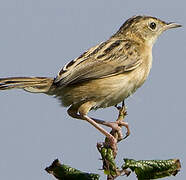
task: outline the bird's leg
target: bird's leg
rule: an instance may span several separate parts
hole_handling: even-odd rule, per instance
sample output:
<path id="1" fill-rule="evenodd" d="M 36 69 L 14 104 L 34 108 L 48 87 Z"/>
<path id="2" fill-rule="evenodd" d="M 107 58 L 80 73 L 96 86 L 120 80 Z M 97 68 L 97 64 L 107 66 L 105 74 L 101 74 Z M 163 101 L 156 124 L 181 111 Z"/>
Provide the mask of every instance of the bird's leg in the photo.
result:
<path id="1" fill-rule="evenodd" d="M 111 135 L 113 135 L 117 140 L 118 141 L 122 141 L 120 140 L 124 139 L 129 136 L 130 132 L 130 130 L 128 125 L 129 124 L 123 121 L 123 120 L 127 114 L 126 109 L 124 102 L 122 103 L 122 107 L 118 106 L 115 106 L 119 111 L 118 119 L 114 122 L 109 122 L 90 117 L 89 118 L 99 124 L 112 128 Z M 78 119 L 84 120 L 86 119 L 82 118 L 82 114 L 81 116 L 80 113 L 79 109 L 84 109 L 87 109 L 87 114 L 88 112 L 94 104 L 94 102 L 88 102 L 86 103 L 85 103 L 78 109 L 73 106 L 71 106 L 68 110 L 68 114 L 72 117 Z M 125 137 L 123 138 L 122 130 L 122 126 L 125 126 L 127 128 L 127 132 Z M 79 111 L 79 115 L 78 113 Z"/>
<path id="2" fill-rule="evenodd" d="M 85 120 L 89 122 L 91 124 L 103 134 L 107 137 L 108 141 L 108 144 L 116 154 L 117 150 L 117 141 L 115 137 L 111 134 L 108 132 L 97 123 L 103 124 L 101 123 L 104 121 L 99 120 L 95 120 L 89 117 L 88 116 L 87 114 L 94 104 L 93 102 L 87 102 L 83 104 L 78 108 L 78 110 L 72 106 L 68 109 L 68 114 L 73 117 L 78 119 Z M 80 112 L 79 113 L 79 114 L 76 113 Z"/>
<path id="3" fill-rule="evenodd" d="M 118 121 L 113 122 L 109 122 L 93 118 L 92 118 L 94 121 L 98 123 L 111 128 L 112 129 L 110 133 L 111 134 L 118 140 L 116 141 L 119 141 L 123 139 L 122 130 L 122 126 L 119 124 L 122 124 Z"/>
<path id="4" fill-rule="evenodd" d="M 91 117 L 91 119 L 95 121 L 96 123 L 112 128 L 112 134 L 116 134 L 114 136 L 117 140 L 118 141 L 122 140 L 123 138 L 122 132 L 122 128 L 119 126 L 120 122 L 119 121 L 113 122 L 109 122 L 102 120 L 101 120 L 94 118 Z M 80 114 L 78 114 L 78 110 L 75 109 L 71 107 L 68 110 L 68 114 L 72 117 L 77 119 L 84 120 Z M 118 133 L 115 133 L 116 132 Z"/>
<path id="5" fill-rule="evenodd" d="M 130 131 L 128 123 L 123 121 L 125 117 L 127 114 L 126 107 L 124 101 L 122 102 L 122 106 L 116 106 L 118 105 L 114 106 L 119 110 L 119 114 L 117 120 L 114 122 L 109 122 L 92 118 L 94 121 L 98 123 L 106 126 L 112 128 L 111 132 L 109 133 L 111 134 L 116 138 L 118 142 L 126 138 L 130 135 Z M 123 137 L 122 130 L 122 126 L 125 126 L 127 130 L 125 137 Z"/>

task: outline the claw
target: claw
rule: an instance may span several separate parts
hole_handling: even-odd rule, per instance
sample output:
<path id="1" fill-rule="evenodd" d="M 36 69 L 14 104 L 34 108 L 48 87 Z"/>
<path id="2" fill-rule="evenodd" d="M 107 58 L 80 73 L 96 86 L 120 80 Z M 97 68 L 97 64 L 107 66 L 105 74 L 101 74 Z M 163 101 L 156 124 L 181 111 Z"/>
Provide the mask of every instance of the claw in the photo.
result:
<path id="1" fill-rule="evenodd" d="M 115 106 L 119 111 L 122 107 L 117 104 Z"/>
<path id="2" fill-rule="evenodd" d="M 123 139 L 123 140 L 127 138 L 129 135 L 127 132 L 125 136 Z"/>

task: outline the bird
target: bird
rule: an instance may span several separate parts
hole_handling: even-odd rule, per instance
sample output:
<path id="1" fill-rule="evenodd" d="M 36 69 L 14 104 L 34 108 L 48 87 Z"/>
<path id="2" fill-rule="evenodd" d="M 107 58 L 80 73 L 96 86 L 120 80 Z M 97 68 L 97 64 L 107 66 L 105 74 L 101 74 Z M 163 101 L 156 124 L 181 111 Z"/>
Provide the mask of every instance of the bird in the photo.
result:
<path id="1" fill-rule="evenodd" d="M 119 30 L 104 42 L 102 42 L 91 48 L 75 59 L 66 64 L 59 72 L 56 77 L 16 77 L 0 78 L 0 90 L 7 90 L 16 88 L 25 90 L 25 91 L 33 93 L 42 93 L 53 96 L 59 100 L 62 106 L 69 107 L 67 111 L 70 116 L 77 119 L 84 120 L 90 123 L 104 135 L 107 137 L 111 145 L 115 143 L 115 139 L 112 134 L 105 130 L 101 125 L 103 125 L 117 129 L 117 122 L 109 122 L 89 117 L 88 112 L 94 109 L 105 108 L 116 105 L 122 102 L 137 90 L 144 83 L 148 76 L 152 65 L 152 48 L 158 37 L 165 31 L 169 29 L 181 27 L 181 24 L 172 23 L 168 23 L 155 17 L 142 15 L 138 15 L 130 18 L 123 23 Z"/>

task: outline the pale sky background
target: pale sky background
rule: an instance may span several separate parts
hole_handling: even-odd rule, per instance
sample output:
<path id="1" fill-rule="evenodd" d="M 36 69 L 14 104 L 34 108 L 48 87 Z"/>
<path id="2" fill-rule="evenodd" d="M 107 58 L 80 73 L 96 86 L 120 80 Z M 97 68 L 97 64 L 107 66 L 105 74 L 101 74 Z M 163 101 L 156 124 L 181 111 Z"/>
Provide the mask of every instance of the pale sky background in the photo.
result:
<path id="1" fill-rule="evenodd" d="M 131 16 L 141 14 L 156 16 L 168 22 L 177 22 L 183 25 L 183 28 L 169 30 L 160 36 L 153 49 L 153 66 L 149 77 L 144 86 L 126 101 L 129 116 L 125 119 L 129 122 L 132 134 L 126 140 L 119 143 L 118 164 L 122 164 L 122 158 L 147 159 L 159 159 L 180 158 L 182 165 L 181 171 L 176 177 L 164 178 L 166 180 L 182 180 L 186 178 L 186 106 L 186 34 L 186 0 L 169 1 L 155 0 L 157 1 L 142 0 L 138 1 L 124 0 L 44 0 L 0 0 L 0 77 L 15 76 L 47 76 L 54 77 L 65 63 L 75 58 L 92 46 L 106 40 Z M 106 178 L 99 169 L 103 164 L 98 160 L 100 156 L 96 148 L 96 143 L 104 140 L 104 136 L 85 122 L 73 119 L 67 115 L 66 108 L 61 107 L 56 99 L 42 94 L 31 94 L 20 90 L 0 91 L 0 180 L 50 180 L 55 179 L 43 170 L 56 158 L 67 164 L 86 172 L 93 172 L 101 174 L 101 180 Z M 117 112 L 113 107 L 92 112 L 91 115 L 110 121 L 117 118 Z M 132 174 L 129 178 L 121 177 L 117 180 L 123 179 L 134 180 L 136 175 Z"/>

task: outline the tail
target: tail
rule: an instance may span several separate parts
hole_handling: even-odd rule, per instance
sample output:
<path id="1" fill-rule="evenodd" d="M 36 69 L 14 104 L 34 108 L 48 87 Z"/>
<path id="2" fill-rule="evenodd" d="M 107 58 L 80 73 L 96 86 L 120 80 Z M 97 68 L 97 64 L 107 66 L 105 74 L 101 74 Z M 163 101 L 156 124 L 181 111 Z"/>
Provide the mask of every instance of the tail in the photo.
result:
<path id="1" fill-rule="evenodd" d="M 15 88 L 24 89 L 26 91 L 36 93 L 47 93 L 52 85 L 54 80 L 53 78 L 41 77 L 12 77 L 10 78 L 0 78 L 0 90 L 6 90 Z"/>

